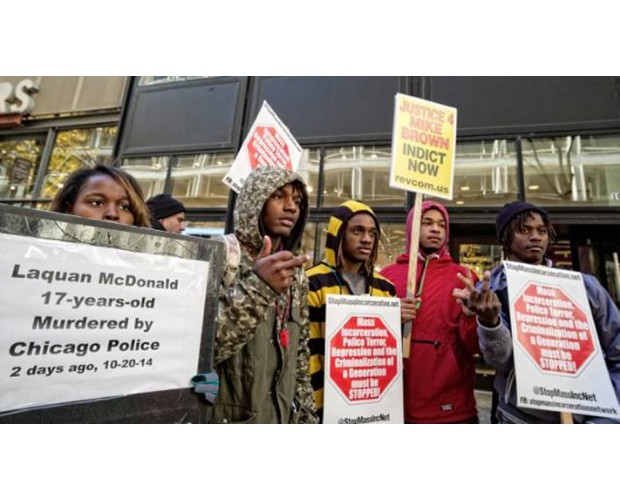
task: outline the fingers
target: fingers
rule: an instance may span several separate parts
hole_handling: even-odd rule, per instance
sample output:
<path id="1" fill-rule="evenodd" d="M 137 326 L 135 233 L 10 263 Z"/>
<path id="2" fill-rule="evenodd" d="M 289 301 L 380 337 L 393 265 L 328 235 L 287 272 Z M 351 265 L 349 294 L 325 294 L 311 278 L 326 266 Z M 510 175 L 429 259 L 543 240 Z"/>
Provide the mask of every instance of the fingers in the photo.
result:
<path id="1" fill-rule="evenodd" d="M 401 303 L 401 323 L 405 323 L 414 319 L 415 319 L 417 312 L 417 305 L 418 299 L 411 297 L 405 297 L 400 299 Z"/>
<path id="2" fill-rule="evenodd" d="M 269 236 L 265 235 L 263 239 L 263 245 L 257 257 L 257 259 L 259 258 L 263 258 L 268 256 L 271 254 L 272 246 L 271 238 Z"/>
<path id="3" fill-rule="evenodd" d="M 483 280 L 482 287 L 481 289 L 483 293 L 487 293 L 489 291 L 490 287 L 490 283 L 491 275 L 489 271 L 485 271 L 483 275 Z"/>
<path id="4" fill-rule="evenodd" d="M 467 271 L 466 276 L 465 276 L 459 272 L 458 274 L 457 272 L 457 277 L 465 286 L 467 290 L 472 291 L 474 288 L 473 280 L 471 274 L 471 273 L 468 268 Z"/>
<path id="5" fill-rule="evenodd" d="M 282 293 L 292 286 L 295 280 L 295 275 L 298 268 L 303 266 L 309 259 L 307 255 L 296 256 L 289 251 L 281 251 L 267 256 L 259 257 L 254 261 L 253 270 L 278 293 Z M 262 249 L 260 255 L 263 255 L 271 244 L 266 238 Z"/>
<path id="6" fill-rule="evenodd" d="M 470 268 L 466 267 L 466 276 L 469 281 L 473 283 L 473 279 Z"/>

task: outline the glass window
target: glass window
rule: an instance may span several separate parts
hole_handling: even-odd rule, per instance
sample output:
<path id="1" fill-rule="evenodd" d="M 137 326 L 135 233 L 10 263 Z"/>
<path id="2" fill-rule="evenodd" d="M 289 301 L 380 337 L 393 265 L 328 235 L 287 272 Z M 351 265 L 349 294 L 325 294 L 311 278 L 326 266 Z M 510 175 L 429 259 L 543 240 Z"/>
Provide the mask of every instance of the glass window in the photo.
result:
<path id="1" fill-rule="evenodd" d="M 603 205 L 620 206 L 620 136 L 571 136 L 541 139 L 527 139 L 523 141 L 523 157 L 526 192 L 526 197 L 529 202 L 545 205 Z"/>
<path id="2" fill-rule="evenodd" d="M 314 255 L 315 245 L 315 240 L 317 231 L 322 224 L 318 223 L 308 222 L 304 230 L 304 234 L 301 243 L 300 254 L 306 254 L 310 259 L 306 265 L 306 269 L 312 266 L 320 260 L 319 256 Z"/>
<path id="3" fill-rule="evenodd" d="M 138 84 L 139 86 L 154 85 L 168 83 L 173 83 L 206 78 L 214 78 L 210 76 L 141 76 Z"/>
<path id="4" fill-rule="evenodd" d="M 183 234 L 191 236 L 195 236 L 206 237 L 218 235 L 223 235 L 225 230 L 225 223 L 221 221 L 187 221 Z"/>
<path id="5" fill-rule="evenodd" d="M 161 194 L 165 192 L 165 188 L 169 162 L 169 158 L 163 156 L 159 157 L 129 158 L 123 160 L 122 167 L 130 173 L 137 181 L 140 185 L 146 199 L 157 194 Z"/>
<path id="6" fill-rule="evenodd" d="M 327 148 L 324 164 L 323 206 L 336 206 L 347 200 L 352 199 L 362 201 L 372 207 L 381 206 L 395 206 L 404 205 L 407 191 L 389 188 L 389 175 L 391 156 L 391 149 L 387 147 L 362 146 Z"/>
<path id="7" fill-rule="evenodd" d="M 109 163 L 112 157 L 114 141 L 117 133 L 117 126 L 103 127 L 67 130 L 58 132 L 45 178 L 41 195 L 44 198 L 53 198 L 56 193 L 62 186 L 67 175 L 82 167 L 93 166 L 98 163 Z"/>
<path id="8" fill-rule="evenodd" d="M 381 227 L 381 237 L 378 258 L 376 265 L 376 270 L 379 270 L 387 265 L 395 262 L 396 257 L 404 253 L 406 248 L 406 238 L 405 233 L 406 225 L 403 223 L 380 223 Z"/>
<path id="9" fill-rule="evenodd" d="M 572 270 L 573 268 L 572 254 L 570 241 L 566 240 L 559 240 L 550 246 L 548 253 L 548 257 L 553 261 L 553 266 L 562 269 Z"/>
<path id="10" fill-rule="evenodd" d="M 459 264 L 469 268 L 473 270 L 480 279 L 485 271 L 489 271 L 495 267 L 501 262 L 502 256 L 501 245 L 497 245 L 475 244 L 468 243 L 464 244 L 459 244 Z"/>
<path id="11" fill-rule="evenodd" d="M 436 199 L 447 206 L 501 206 L 518 198 L 517 162 L 514 142 L 505 140 L 492 140 L 457 144 L 455 158 L 454 195 L 453 200 Z"/>
<path id="12" fill-rule="evenodd" d="M 216 207 L 226 207 L 230 189 L 221 181 L 234 161 L 234 155 L 230 153 L 209 153 L 204 154 L 181 156 L 176 158 L 171 171 L 172 195 L 180 200 L 187 206 Z"/>
<path id="13" fill-rule="evenodd" d="M 300 174 L 306 184 L 309 197 L 309 206 L 312 208 L 317 206 L 317 195 L 320 161 L 320 149 L 303 149 L 302 156 L 299 167 L 297 172 Z"/>
<path id="14" fill-rule="evenodd" d="M 605 254 L 605 270 L 607 277 L 608 289 L 612 298 L 618 306 L 620 303 L 620 256 L 619 252 L 610 252 Z"/>
<path id="15" fill-rule="evenodd" d="M 46 136 L 37 137 L 10 137 L 0 138 L 0 199 L 10 199 L 31 198 L 38 166 L 40 162 Z"/>

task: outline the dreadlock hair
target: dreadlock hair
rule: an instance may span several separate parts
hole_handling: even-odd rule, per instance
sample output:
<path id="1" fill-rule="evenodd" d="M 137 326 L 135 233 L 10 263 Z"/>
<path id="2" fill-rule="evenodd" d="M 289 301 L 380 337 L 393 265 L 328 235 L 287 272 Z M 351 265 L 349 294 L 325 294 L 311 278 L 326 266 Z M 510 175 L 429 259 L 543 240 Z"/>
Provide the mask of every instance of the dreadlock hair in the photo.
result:
<path id="1" fill-rule="evenodd" d="M 511 253 L 511 246 L 516 232 L 521 230 L 528 219 L 533 219 L 538 212 L 534 211 L 526 211 L 518 214 L 507 224 L 501 236 L 500 241 L 504 255 L 505 256 Z M 549 220 L 545 217 L 542 218 L 549 235 L 549 243 L 552 244 L 557 240 L 557 235 L 553 226 Z"/>

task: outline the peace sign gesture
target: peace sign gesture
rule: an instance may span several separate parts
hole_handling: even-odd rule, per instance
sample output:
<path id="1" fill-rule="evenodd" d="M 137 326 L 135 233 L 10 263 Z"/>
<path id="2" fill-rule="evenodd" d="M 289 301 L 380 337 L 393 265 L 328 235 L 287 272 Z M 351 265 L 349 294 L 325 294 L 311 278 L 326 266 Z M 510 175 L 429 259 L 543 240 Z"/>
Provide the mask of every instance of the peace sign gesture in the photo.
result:
<path id="1" fill-rule="evenodd" d="M 470 271 L 467 269 L 467 276 L 457 273 L 459 280 L 464 284 L 465 288 L 453 291 L 453 297 L 460 301 L 466 309 L 477 314 L 480 323 L 485 326 L 492 327 L 499 325 L 499 317 L 501 309 L 501 304 L 496 294 L 490 288 L 490 272 L 486 271 L 483 276 L 482 285 L 479 290 L 475 289 Z"/>

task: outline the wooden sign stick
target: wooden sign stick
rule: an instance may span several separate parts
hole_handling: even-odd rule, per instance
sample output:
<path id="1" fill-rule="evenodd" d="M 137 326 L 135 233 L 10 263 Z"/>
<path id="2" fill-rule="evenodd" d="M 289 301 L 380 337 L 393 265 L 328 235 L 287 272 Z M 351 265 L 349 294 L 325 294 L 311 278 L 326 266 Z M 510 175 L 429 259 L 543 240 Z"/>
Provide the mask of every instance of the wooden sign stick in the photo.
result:
<path id="1" fill-rule="evenodd" d="M 410 242 L 409 265 L 408 271 L 407 292 L 407 297 L 415 297 L 417 263 L 418 259 L 421 219 L 422 204 L 423 198 L 423 194 L 419 193 L 415 193 L 414 209 L 412 220 L 412 226 Z M 403 358 L 409 358 L 410 352 L 412 321 L 408 321 L 404 326 L 403 335 Z"/>
<path id="2" fill-rule="evenodd" d="M 567 412 L 561 412 L 560 415 L 561 424 L 574 424 L 572 414 Z"/>

